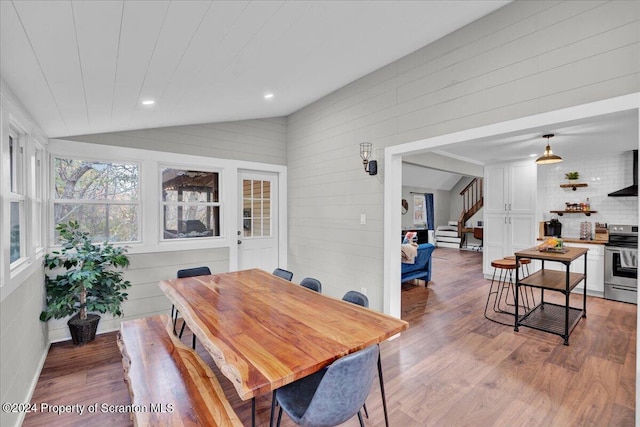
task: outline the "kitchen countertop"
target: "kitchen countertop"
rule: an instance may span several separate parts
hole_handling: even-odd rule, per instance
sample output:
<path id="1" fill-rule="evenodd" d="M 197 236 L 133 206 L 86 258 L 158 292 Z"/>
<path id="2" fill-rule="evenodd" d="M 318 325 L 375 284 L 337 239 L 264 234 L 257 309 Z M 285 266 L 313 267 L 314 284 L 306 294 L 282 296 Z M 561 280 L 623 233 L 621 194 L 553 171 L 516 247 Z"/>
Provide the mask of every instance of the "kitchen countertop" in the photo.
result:
<path id="1" fill-rule="evenodd" d="M 561 237 L 564 243 L 570 243 L 591 244 L 595 244 L 604 245 L 609 242 L 606 240 L 582 240 L 578 238 Z M 546 239 L 544 238 L 538 237 L 537 240 L 539 241 L 543 241 Z"/>

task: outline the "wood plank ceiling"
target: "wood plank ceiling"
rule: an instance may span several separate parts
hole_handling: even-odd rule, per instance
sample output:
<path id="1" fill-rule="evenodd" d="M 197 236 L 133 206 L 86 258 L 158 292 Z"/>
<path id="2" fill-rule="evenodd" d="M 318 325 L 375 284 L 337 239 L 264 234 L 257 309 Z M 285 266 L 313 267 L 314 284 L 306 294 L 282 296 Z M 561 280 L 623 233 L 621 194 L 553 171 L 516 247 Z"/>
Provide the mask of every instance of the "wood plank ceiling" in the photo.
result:
<path id="1" fill-rule="evenodd" d="M 1 2 L 0 70 L 4 83 L 20 100 L 49 137 L 55 137 L 112 131 L 287 115 L 347 84 L 426 45 L 506 4 L 507 0 L 468 1 L 462 8 L 458 2 L 432 1 L 182 1 L 155 0 L 133 1 L 7 0 Z M 157 104 L 150 106 L 140 105 L 143 99 L 153 99 Z M 269 91 L 275 95 L 270 101 L 263 98 Z"/>

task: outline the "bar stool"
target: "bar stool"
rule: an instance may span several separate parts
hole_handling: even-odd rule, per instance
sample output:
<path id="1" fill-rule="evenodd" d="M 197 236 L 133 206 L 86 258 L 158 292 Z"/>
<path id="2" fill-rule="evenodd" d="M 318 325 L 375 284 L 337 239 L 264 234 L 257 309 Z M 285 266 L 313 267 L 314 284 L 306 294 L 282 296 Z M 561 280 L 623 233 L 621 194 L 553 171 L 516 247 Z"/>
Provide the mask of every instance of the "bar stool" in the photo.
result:
<path id="1" fill-rule="evenodd" d="M 513 326 L 513 322 L 509 323 L 489 317 L 488 311 L 492 296 L 496 296 L 493 302 L 493 312 L 497 314 L 503 314 L 515 316 L 515 313 L 508 308 L 508 306 L 515 307 L 515 286 L 513 278 L 513 273 L 515 269 L 521 267 L 521 264 L 517 265 L 515 259 L 509 259 L 503 258 L 491 262 L 491 266 L 494 267 L 494 270 L 485 308 L 484 313 L 485 318 L 496 323 L 508 326 Z M 528 295 L 526 289 L 523 293 L 522 304 L 526 312 L 531 307 Z M 533 304 L 535 304 L 532 289 L 529 289 Z M 509 293 L 511 293 L 511 301 L 509 301 Z M 496 274 L 498 274 L 498 279 L 496 282 Z M 503 293 L 506 288 L 506 294 Z"/>
<path id="2" fill-rule="evenodd" d="M 525 300 L 525 305 L 524 305 L 527 309 L 536 305 L 535 300 L 534 292 L 532 287 L 528 286 L 523 286 L 521 287 L 523 297 Z M 519 278 L 520 280 L 530 275 L 529 266 L 531 263 L 531 259 L 527 258 L 520 258 L 520 274 Z M 503 259 L 511 260 L 515 260 L 517 258 L 514 256 L 507 256 Z M 529 295 L 531 298 L 531 303 L 529 303 Z"/>
<path id="3" fill-rule="evenodd" d="M 526 277 L 530 274 L 529 269 L 529 264 L 531 263 L 531 259 L 527 258 L 522 258 L 520 259 L 521 275 L 520 279 Z M 512 255 L 513 256 L 505 256 L 504 259 L 509 260 L 514 260 L 517 258 L 516 257 Z M 525 266 L 526 268 L 526 276 L 525 273 Z"/>

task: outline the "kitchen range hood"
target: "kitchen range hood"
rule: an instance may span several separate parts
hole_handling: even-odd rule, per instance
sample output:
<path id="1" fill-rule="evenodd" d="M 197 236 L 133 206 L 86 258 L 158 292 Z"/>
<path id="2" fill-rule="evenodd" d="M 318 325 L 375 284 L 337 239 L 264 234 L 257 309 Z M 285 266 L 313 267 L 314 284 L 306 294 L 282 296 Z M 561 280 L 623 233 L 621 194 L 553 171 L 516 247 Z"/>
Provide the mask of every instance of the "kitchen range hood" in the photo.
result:
<path id="1" fill-rule="evenodd" d="M 614 192 L 608 194 L 608 196 L 613 197 L 617 197 L 638 196 L 638 150 L 633 150 L 633 185 Z"/>

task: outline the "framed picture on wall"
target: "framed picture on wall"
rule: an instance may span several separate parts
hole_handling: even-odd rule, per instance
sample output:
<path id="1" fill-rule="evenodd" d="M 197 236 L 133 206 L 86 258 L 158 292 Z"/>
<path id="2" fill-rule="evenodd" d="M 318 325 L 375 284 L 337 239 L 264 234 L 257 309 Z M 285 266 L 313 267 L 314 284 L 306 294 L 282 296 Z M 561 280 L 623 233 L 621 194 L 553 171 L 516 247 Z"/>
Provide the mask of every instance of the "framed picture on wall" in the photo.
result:
<path id="1" fill-rule="evenodd" d="M 425 224 L 424 213 L 424 196 L 420 195 L 414 195 L 414 211 L 413 220 L 414 224 Z"/>

